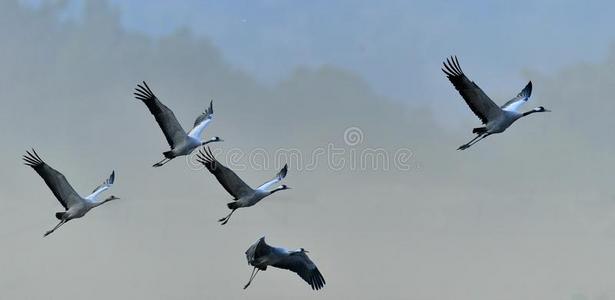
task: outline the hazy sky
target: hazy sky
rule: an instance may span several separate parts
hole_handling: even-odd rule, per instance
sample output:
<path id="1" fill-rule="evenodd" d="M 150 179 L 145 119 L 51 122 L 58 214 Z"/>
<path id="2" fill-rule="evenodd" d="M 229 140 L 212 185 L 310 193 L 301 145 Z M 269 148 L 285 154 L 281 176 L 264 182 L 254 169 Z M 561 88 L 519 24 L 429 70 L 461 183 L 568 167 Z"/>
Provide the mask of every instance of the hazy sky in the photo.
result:
<path id="1" fill-rule="evenodd" d="M 462 64 L 489 90 L 507 95 L 513 92 L 511 85 L 523 88 L 522 70 L 534 70 L 551 73 L 578 61 L 597 62 L 605 58 L 615 37 L 615 32 L 609 30 L 615 10 L 615 3 L 608 1 L 441 1 L 357 1 L 347 0 L 285 1 L 275 0 L 253 1 L 246 0 L 238 1 L 180 0 L 171 5 L 166 1 L 124 1 L 110 0 L 119 11 L 119 17 L 124 28 L 158 37 L 186 28 L 200 36 L 210 39 L 221 51 L 228 62 L 249 72 L 259 80 L 270 83 L 283 79 L 298 66 L 319 66 L 328 64 L 358 72 L 379 93 L 401 101 L 439 101 L 448 94 L 439 92 L 433 81 L 441 75 L 436 66 L 444 56 L 455 54 L 462 58 Z M 77 18 L 82 15 L 84 0 L 67 0 L 70 4 L 66 15 Z M 434 88 L 428 96 L 424 92 L 424 87 Z M 36 5 L 41 0 L 26 0 Z"/>
<path id="2" fill-rule="evenodd" d="M 391 2 L 296 1 L 186 2 L 167 8 L 163 2 L 80 2 L 0 1 L 0 94 L 3 135 L 0 176 L 0 238 L 0 299 L 289 299 L 525 299 L 606 300 L 615 298 L 615 193 L 612 188 L 615 143 L 608 131 L 615 126 L 615 91 L 612 4 L 564 2 L 519 3 Z M 321 157 L 314 169 L 306 170 L 303 163 L 291 160 L 286 183 L 295 189 L 276 194 L 252 208 L 236 212 L 228 226 L 220 227 L 215 221 L 229 212 L 224 204 L 232 199 L 211 175 L 180 158 L 159 169 L 151 168 L 168 146 L 146 107 L 131 95 L 136 84 L 144 79 L 186 128 L 213 98 L 216 119 L 205 133 L 226 139 L 213 147 L 224 161 L 231 151 L 275 153 L 280 149 L 297 149 L 305 160 L 320 149 L 341 148 L 346 159 L 366 149 L 379 149 L 391 157 L 399 150 L 411 151 L 410 169 L 338 170 Z M 454 149 L 471 138 L 471 128 L 480 125 L 439 69 L 448 54 L 458 54 L 464 71 L 499 102 L 505 102 L 532 79 L 535 88 L 527 109 L 543 104 L 554 113 L 532 115 L 500 135 L 492 136 L 464 153 Z M 72 221 L 46 239 L 41 235 L 56 223 L 53 213 L 62 209 L 37 174 L 21 163 L 20 156 L 33 146 L 50 165 L 63 172 L 79 193 L 87 194 L 114 169 L 118 177 L 111 193 L 123 199 L 98 208 L 82 219 Z M 241 289 L 251 270 L 244 258 L 244 249 L 264 234 L 273 245 L 306 248 L 329 283 L 317 294 L 292 273 L 272 269 L 260 274 L 247 292 Z M 253 186 L 271 178 L 283 162 L 271 162 L 263 168 L 244 168 L 237 173 Z M 361 139 L 349 144 L 343 136 L 351 128 L 358 128 Z"/>

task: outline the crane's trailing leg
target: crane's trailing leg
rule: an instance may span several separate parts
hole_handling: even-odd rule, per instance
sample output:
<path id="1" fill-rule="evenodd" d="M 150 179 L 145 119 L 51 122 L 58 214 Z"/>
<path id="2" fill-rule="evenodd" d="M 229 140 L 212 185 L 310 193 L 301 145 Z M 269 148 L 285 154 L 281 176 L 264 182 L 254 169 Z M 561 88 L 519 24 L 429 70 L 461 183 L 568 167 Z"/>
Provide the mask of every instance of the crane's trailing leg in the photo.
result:
<path id="1" fill-rule="evenodd" d="M 490 135 L 492 134 L 490 133 L 485 133 L 487 134 L 483 134 L 476 137 L 472 140 L 466 144 L 463 145 L 458 148 L 458 150 L 464 150 L 479 142 L 481 140 L 485 138 Z"/>
<path id="2" fill-rule="evenodd" d="M 222 222 L 221 225 L 225 225 L 230 219 L 230 218 L 236 209 L 233 209 L 227 216 L 218 220 L 218 222 Z"/>
<path id="3" fill-rule="evenodd" d="M 466 149 L 470 147 L 472 142 L 473 142 L 482 136 L 482 134 L 479 134 L 471 140 L 465 144 L 460 146 L 457 150 L 462 150 Z"/>
<path id="4" fill-rule="evenodd" d="M 244 289 L 247 289 L 253 280 L 260 269 L 257 269 L 257 267 L 254 267 L 251 275 L 249 280 L 245 286 L 244 285 Z"/>
<path id="5" fill-rule="evenodd" d="M 48 231 L 44 234 L 44 238 L 45 237 L 52 233 L 61 226 L 68 221 L 66 220 L 61 220 L 54 228 Z"/>
<path id="6" fill-rule="evenodd" d="M 172 159 L 166 158 L 165 158 L 159 162 L 156 163 L 152 166 L 155 167 L 160 167 L 169 162 Z"/>

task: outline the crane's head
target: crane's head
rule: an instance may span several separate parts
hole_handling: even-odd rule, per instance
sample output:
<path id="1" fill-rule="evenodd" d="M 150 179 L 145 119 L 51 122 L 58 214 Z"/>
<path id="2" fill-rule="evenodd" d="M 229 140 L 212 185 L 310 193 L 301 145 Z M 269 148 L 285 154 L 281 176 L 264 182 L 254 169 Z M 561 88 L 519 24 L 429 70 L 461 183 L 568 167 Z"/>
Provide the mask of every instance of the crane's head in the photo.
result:
<path id="1" fill-rule="evenodd" d="M 541 106 L 534 108 L 533 111 L 538 112 L 551 112 L 551 110 L 546 109 L 542 106 Z"/>
<path id="2" fill-rule="evenodd" d="M 283 190 L 292 189 L 286 185 L 282 185 L 274 189 L 270 192 L 270 194 Z"/>
<path id="3" fill-rule="evenodd" d="M 534 113 L 545 112 L 551 112 L 551 111 L 547 109 L 542 106 L 540 106 L 533 109 L 522 114 L 522 116 L 526 116 Z"/>
<path id="4" fill-rule="evenodd" d="M 113 195 L 109 196 L 107 199 L 106 198 L 104 202 L 106 202 L 114 200 L 120 199 L 120 198 Z"/>
<path id="5" fill-rule="evenodd" d="M 221 137 L 216 136 L 208 140 L 201 143 L 202 146 L 212 142 L 223 142 L 223 139 L 219 138 Z"/>

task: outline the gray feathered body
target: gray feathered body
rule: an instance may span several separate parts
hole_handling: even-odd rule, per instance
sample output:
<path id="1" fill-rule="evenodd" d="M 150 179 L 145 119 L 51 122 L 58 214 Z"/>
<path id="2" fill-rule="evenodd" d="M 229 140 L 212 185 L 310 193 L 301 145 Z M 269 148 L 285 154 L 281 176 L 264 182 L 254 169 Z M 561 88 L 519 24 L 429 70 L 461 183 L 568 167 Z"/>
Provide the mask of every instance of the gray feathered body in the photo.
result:
<path id="1" fill-rule="evenodd" d="M 254 190 L 254 192 L 249 195 L 247 195 L 235 201 L 235 206 L 238 207 L 248 207 L 252 206 L 256 204 L 264 198 L 271 194 L 269 191 Z"/>
<path id="2" fill-rule="evenodd" d="M 172 110 L 167 107 L 158 99 L 145 82 L 142 85 L 138 84 L 134 94 L 136 99 L 140 100 L 146 105 L 160 127 L 171 149 L 171 150 L 162 153 L 168 159 L 172 159 L 179 156 L 183 156 L 191 154 L 195 149 L 206 143 L 216 141 L 222 141 L 219 139 L 213 139 L 206 142 L 202 142 L 201 134 L 209 122 L 213 117 L 213 101 L 211 101 L 209 107 L 195 120 L 193 128 L 187 133 L 179 123 Z"/>
<path id="3" fill-rule="evenodd" d="M 196 160 L 203 164 L 218 180 L 223 187 L 233 196 L 235 201 L 228 203 L 227 206 L 230 209 L 235 209 L 243 207 L 249 207 L 256 204 L 264 198 L 280 190 L 289 188 L 284 185 L 276 189 L 270 190 L 273 185 L 281 181 L 287 174 L 288 167 L 286 164 L 278 173 L 275 178 L 254 189 L 248 185 L 238 176 L 234 172 L 218 162 L 209 148 L 204 151 L 200 151 Z"/>
<path id="4" fill-rule="evenodd" d="M 192 137 L 187 136 L 184 140 L 169 151 L 163 153 L 166 158 L 171 158 L 188 155 L 192 153 L 196 149 L 202 145 L 202 141 Z"/>
<path id="5" fill-rule="evenodd" d="M 503 111 L 495 119 L 491 120 L 486 124 L 487 132 L 490 133 L 500 133 L 505 131 L 509 127 L 517 120 L 523 116 L 522 114 L 514 111 L 501 110 Z"/>
<path id="6" fill-rule="evenodd" d="M 44 235 L 46 236 L 53 232 L 63 224 L 70 220 L 82 217 L 88 213 L 91 209 L 111 200 L 120 199 L 112 196 L 102 201 L 95 200 L 99 194 L 110 188 L 114 181 L 115 175 L 114 170 L 111 174 L 101 185 L 97 186 L 91 194 L 84 198 L 79 195 L 71 186 L 64 175 L 51 167 L 43 161 L 33 148 L 32 151 L 27 151 L 23 158 L 25 164 L 33 168 L 41 177 L 45 182 L 61 205 L 64 207 L 65 211 L 55 213 L 56 218 L 60 220 L 59 224 Z"/>
<path id="7" fill-rule="evenodd" d="M 324 278 L 316 266 L 307 255 L 303 248 L 296 250 L 289 250 L 284 248 L 267 245 L 263 236 L 255 243 L 249 247 L 245 253 L 248 264 L 263 271 L 267 269 L 268 265 L 276 268 L 289 270 L 297 274 L 311 286 L 315 290 L 321 289 L 325 284 Z"/>
<path id="8" fill-rule="evenodd" d="M 63 219 L 64 219 L 68 220 L 82 217 L 88 213 L 93 207 L 92 205 L 88 205 L 88 203 L 84 200 L 70 207 L 69 207 L 63 215 Z"/>

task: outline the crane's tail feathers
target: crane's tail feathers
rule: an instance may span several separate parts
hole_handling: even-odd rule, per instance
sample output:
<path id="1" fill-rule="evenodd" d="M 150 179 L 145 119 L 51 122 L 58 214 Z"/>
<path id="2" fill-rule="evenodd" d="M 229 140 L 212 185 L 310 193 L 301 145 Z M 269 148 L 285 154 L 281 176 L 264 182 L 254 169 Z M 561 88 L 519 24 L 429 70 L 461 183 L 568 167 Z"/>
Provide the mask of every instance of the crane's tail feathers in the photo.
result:
<path id="1" fill-rule="evenodd" d="M 227 207 L 230 209 L 235 209 L 239 208 L 239 207 L 237 202 L 229 202 L 228 204 L 227 202 Z"/>
<path id="2" fill-rule="evenodd" d="M 174 158 L 172 151 L 166 151 L 162 153 L 165 158 L 170 159 Z"/>
<path id="3" fill-rule="evenodd" d="M 63 220 L 63 218 L 65 214 L 65 212 L 57 212 L 56 214 L 55 212 L 55 217 L 59 220 Z"/>
<path id="4" fill-rule="evenodd" d="M 477 127 L 479 128 L 474 128 L 472 132 L 476 134 L 482 134 L 486 133 L 487 129 L 486 127 Z"/>

